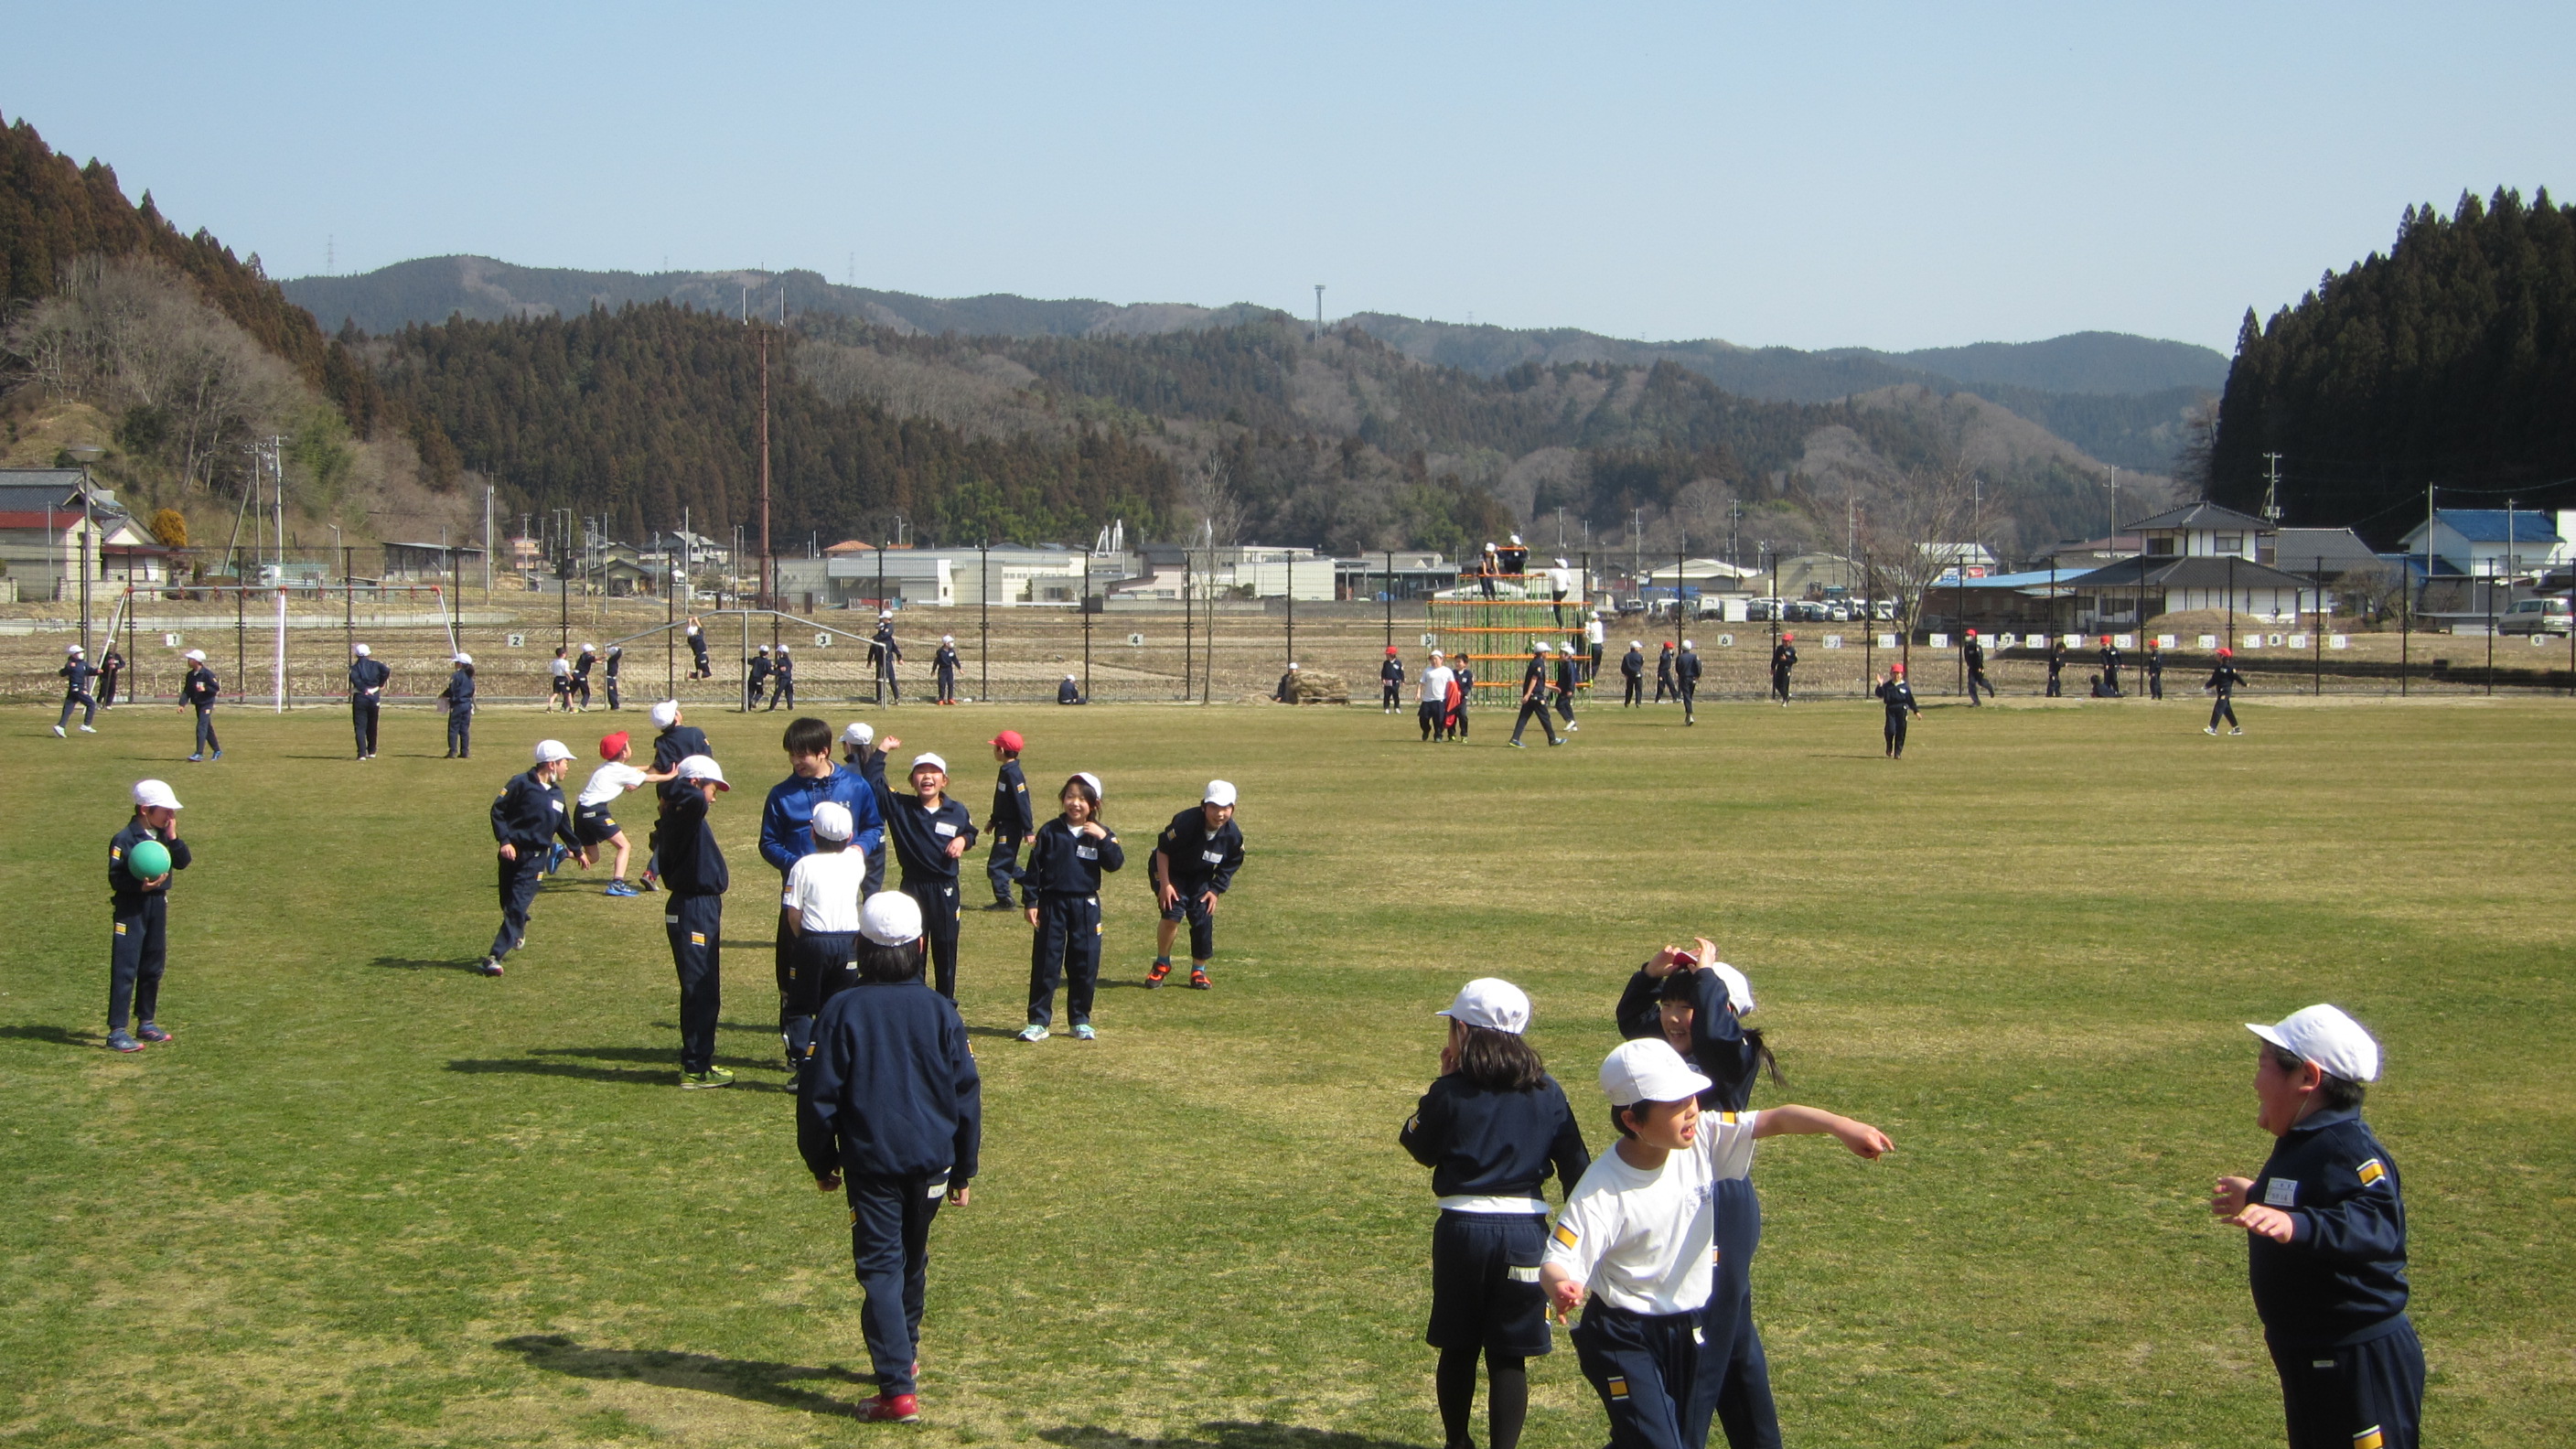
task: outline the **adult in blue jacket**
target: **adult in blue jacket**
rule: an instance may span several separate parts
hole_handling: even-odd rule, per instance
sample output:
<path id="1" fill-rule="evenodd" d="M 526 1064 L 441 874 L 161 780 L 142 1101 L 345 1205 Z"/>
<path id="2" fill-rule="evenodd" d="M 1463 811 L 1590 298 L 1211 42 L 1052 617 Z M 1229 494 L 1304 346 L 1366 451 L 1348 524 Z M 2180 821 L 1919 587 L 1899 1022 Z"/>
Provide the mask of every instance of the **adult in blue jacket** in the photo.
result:
<path id="1" fill-rule="evenodd" d="M 908 895 L 889 892 L 870 897 L 861 911 L 859 983 L 832 996 L 818 1016 L 809 1055 L 798 1077 L 798 1147 L 821 1192 L 842 1191 L 849 1205 L 854 1270 L 864 1294 L 862 1328 L 880 1390 L 865 1416 L 879 1422 L 917 1419 L 917 1343 L 926 1297 L 927 1236 L 940 1204 L 967 1206 L 980 1151 L 980 1077 L 955 1005 L 921 983 L 923 951 L 918 904 Z"/>

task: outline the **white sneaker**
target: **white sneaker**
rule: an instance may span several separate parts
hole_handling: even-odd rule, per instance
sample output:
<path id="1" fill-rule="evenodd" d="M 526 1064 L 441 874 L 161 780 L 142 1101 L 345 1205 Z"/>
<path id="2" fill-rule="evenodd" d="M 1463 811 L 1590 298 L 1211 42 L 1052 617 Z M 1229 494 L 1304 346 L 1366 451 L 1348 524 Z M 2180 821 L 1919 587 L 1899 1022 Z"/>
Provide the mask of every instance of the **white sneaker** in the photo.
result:
<path id="1" fill-rule="evenodd" d="M 1026 1026 L 1017 1036 L 1020 1041 L 1032 1043 L 1041 1042 L 1050 1038 L 1051 1033 L 1047 1027 L 1033 1023 Z"/>
<path id="2" fill-rule="evenodd" d="M 1074 1029 L 1074 1034 L 1077 1039 L 1085 1041 L 1097 1040 L 1094 1028 L 1087 1023 L 1077 1025 Z"/>
<path id="3" fill-rule="evenodd" d="M 52 733 L 58 738 L 63 738 L 67 739 L 67 733 L 63 726 L 58 725 L 52 728 Z"/>
<path id="4" fill-rule="evenodd" d="M 81 732 L 95 734 L 97 731 L 94 726 L 84 723 L 78 727 Z"/>

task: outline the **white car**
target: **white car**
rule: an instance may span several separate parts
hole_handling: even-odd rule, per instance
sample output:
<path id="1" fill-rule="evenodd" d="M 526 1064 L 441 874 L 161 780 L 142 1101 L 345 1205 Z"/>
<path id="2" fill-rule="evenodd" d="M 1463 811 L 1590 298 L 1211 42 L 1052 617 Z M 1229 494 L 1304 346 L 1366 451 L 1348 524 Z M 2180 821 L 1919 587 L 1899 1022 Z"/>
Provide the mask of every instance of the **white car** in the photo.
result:
<path id="1" fill-rule="evenodd" d="M 2560 596 L 2528 599 L 2514 602 L 2498 622 L 2498 632 L 2505 635 L 2564 634 L 2571 633 L 2571 611 L 2569 598 Z"/>

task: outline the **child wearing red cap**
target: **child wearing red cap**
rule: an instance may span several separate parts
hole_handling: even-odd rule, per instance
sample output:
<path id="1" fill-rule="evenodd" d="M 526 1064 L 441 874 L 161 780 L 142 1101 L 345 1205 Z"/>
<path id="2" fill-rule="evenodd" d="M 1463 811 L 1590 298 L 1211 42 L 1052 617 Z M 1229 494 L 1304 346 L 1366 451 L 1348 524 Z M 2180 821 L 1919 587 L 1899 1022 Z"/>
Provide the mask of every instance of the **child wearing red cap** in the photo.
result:
<path id="1" fill-rule="evenodd" d="M 1794 633 L 1783 633 L 1772 653 L 1770 664 L 1773 696 L 1785 707 L 1790 703 L 1790 689 L 1791 673 L 1798 661 L 1797 652 L 1794 648 Z"/>
<path id="2" fill-rule="evenodd" d="M 2217 664 L 2203 689 L 2215 695 L 2211 717 L 2204 733 L 2215 736 L 2219 720 L 2224 717 L 2230 727 L 2230 735 L 2243 734 L 2232 707 L 2232 692 L 2247 682 L 2234 665 L 2232 648 L 2222 647 L 2217 650 Z"/>
<path id="3" fill-rule="evenodd" d="M 1012 892 L 1020 877 L 1018 858 L 1021 847 L 1034 832 L 1036 823 L 1019 757 L 1025 741 L 1017 731 L 1003 730 L 989 741 L 1000 767 L 985 828 L 993 837 L 987 863 L 987 878 L 995 899 L 985 910 L 1015 910 Z"/>
<path id="4" fill-rule="evenodd" d="M 632 846 L 609 810 L 619 796 L 646 783 L 658 783 L 676 778 L 674 772 L 651 773 L 629 765 L 633 749 L 628 732 L 620 731 L 604 736 L 598 744 L 603 764 L 594 771 L 576 798 L 575 833 L 582 846 L 583 865 L 597 864 L 602 843 L 615 847 L 612 877 L 603 894 L 630 898 L 642 894 L 625 879 Z"/>
<path id="5" fill-rule="evenodd" d="M 1401 690 L 1405 680 L 1405 673 L 1397 646 L 1387 645 L 1381 667 L 1382 713 L 1394 713 L 1399 706 Z"/>
<path id="6" fill-rule="evenodd" d="M 2116 646 L 2113 635 L 2105 634 L 2100 636 L 2099 660 L 2102 666 L 2104 687 L 2107 697 L 2117 697 L 2121 696 L 2120 672 L 2123 661 L 2122 653 Z"/>
<path id="7" fill-rule="evenodd" d="M 1905 666 L 1899 662 L 1890 664 L 1887 675 L 1880 676 L 1873 691 L 1884 706 L 1883 736 L 1886 758 L 1901 759 L 1907 735 L 1909 715 L 1919 718 L 1921 711 L 1905 675 Z"/>

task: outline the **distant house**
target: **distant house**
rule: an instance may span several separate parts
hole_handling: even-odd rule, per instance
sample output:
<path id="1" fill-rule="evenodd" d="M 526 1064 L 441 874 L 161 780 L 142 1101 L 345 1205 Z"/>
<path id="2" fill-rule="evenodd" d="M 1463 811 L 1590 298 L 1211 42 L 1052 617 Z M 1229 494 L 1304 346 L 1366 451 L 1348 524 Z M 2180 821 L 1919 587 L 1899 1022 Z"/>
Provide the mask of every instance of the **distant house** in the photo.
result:
<path id="1" fill-rule="evenodd" d="M 2272 561 L 2276 567 L 2319 583 L 2330 584 L 2338 577 L 2358 571 L 2387 568 L 2386 564 L 2349 528 L 2280 528 Z"/>
<path id="2" fill-rule="evenodd" d="M 2278 530 L 2274 523 L 2202 500 L 2128 525 L 2143 540 L 2139 553 L 2147 558 L 2235 558 L 2266 565 L 2273 559 Z"/>
<path id="3" fill-rule="evenodd" d="M 390 581 L 444 582 L 462 574 L 472 574 L 479 582 L 484 554 L 482 548 L 419 542 L 389 542 L 383 543 L 385 578 Z"/>
<path id="4" fill-rule="evenodd" d="M 0 469 L 0 563 L 18 583 L 21 600 L 69 599 L 77 595 L 83 570 L 84 538 L 92 589 L 122 587 L 130 567 L 138 582 L 161 582 L 166 576 L 166 553 L 116 500 L 113 490 L 90 485 L 85 502 L 81 469 Z"/>
<path id="5" fill-rule="evenodd" d="M 2419 564 L 2428 553 L 2434 562 L 2428 572 L 2476 578 L 2525 575 L 2540 571 L 2567 559 L 2567 543 L 2551 514 L 2532 510 L 2496 509 L 2437 509 L 2429 520 L 2418 524 L 2403 537 L 2403 552 L 2417 556 Z"/>

